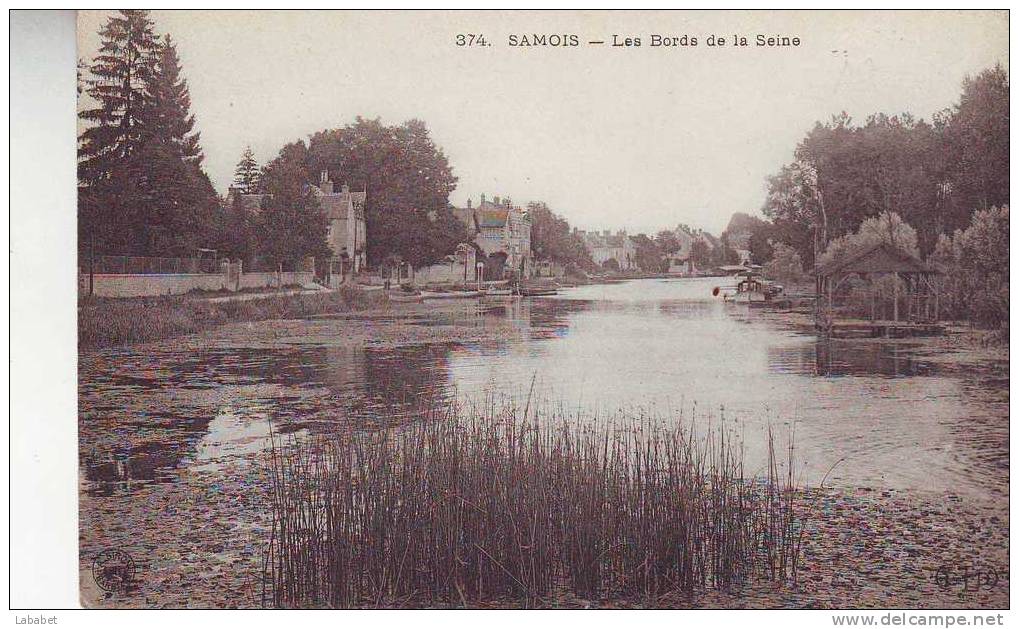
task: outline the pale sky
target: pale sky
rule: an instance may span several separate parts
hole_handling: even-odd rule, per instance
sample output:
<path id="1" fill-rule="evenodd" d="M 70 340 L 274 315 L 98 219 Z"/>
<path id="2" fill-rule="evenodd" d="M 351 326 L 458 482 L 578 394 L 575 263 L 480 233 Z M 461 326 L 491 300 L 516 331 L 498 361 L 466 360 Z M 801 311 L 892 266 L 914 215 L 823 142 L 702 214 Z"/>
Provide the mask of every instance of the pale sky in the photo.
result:
<path id="1" fill-rule="evenodd" d="M 413 117 L 423 119 L 460 180 L 450 201 L 459 206 L 483 193 L 511 197 L 515 205 L 541 199 L 579 228 L 655 232 L 682 222 L 719 234 L 734 211 L 757 213 L 765 197 L 766 178 L 791 159 L 796 144 L 816 122 L 844 110 L 860 122 L 873 112 L 910 113 L 924 118 L 955 103 L 964 76 L 1008 60 L 1008 12 L 315 12 L 152 11 L 157 33 L 169 32 L 177 43 L 206 157 L 205 167 L 218 189 L 225 193 L 243 149 L 250 144 L 261 164 L 274 157 L 284 143 L 350 123 L 359 115 L 395 125 Z M 79 13 L 79 56 L 91 61 L 106 12 Z M 577 34 L 579 47 L 509 47 L 509 35 Z M 650 47 L 651 34 L 697 37 L 697 47 Z M 755 35 L 800 37 L 800 47 L 754 47 Z M 483 33 L 490 47 L 456 47 L 456 33 Z M 613 36 L 641 38 L 642 47 L 611 47 Z M 726 47 L 708 47 L 705 42 L 712 33 L 726 38 Z M 751 46 L 733 47 L 733 34 L 747 37 Z"/>

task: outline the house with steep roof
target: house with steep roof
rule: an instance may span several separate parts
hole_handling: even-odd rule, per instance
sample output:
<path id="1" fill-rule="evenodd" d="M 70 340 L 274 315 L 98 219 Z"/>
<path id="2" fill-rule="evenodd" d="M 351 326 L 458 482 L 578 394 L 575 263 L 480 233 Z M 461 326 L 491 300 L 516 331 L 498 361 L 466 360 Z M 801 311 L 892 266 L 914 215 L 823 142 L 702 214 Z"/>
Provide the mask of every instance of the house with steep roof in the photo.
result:
<path id="1" fill-rule="evenodd" d="M 502 261 L 503 277 L 530 277 L 534 271 L 531 250 L 531 221 L 524 209 L 513 205 L 509 198 L 502 199 L 496 195 L 490 202 L 483 193 L 479 204 L 475 207 L 469 198 L 465 208 L 453 208 L 453 214 L 475 235 L 474 241 L 484 255 L 490 259 L 494 258 Z"/>
<path id="2" fill-rule="evenodd" d="M 361 271 L 366 265 L 366 217 L 365 213 L 366 191 L 352 192 L 345 183 L 338 192 L 327 171 L 322 171 L 319 185 L 308 185 L 306 189 L 310 190 L 317 199 L 328 220 L 327 234 L 326 238 L 333 255 L 330 266 L 330 275 L 339 273 L 341 277 Z M 270 195 L 262 193 L 248 193 L 242 188 L 232 186 L 229 190 L 227 200 L 231 206 L 240 205 L 244 210 L 253 215 L 262 211 L 264 201 Z"/>
<path id="3" fill-rule="evenodd" d="M 345 183 L 337 192 L 327 170 L 321 172 L 320 185 L 310 187 L 328 218 L 327 241 L 333 252 L 334 260 L 340 260 L 346 265 L 346 269 L 356 274 L 366 266 L 366 217 L 365 213 L 366 191 L 352 192 Z"/>
<path id="4" fill-rule="evenodd" d="M 668 254 L 667 259 L 668 264 L 667 271 L 670 275 L 688 275 L 693 274 L 696 270 L 692 257 L 693 244 L 699 239 L 686 225 L 680 225 L 672 232 L 678 244 L 678 249 Z"/>

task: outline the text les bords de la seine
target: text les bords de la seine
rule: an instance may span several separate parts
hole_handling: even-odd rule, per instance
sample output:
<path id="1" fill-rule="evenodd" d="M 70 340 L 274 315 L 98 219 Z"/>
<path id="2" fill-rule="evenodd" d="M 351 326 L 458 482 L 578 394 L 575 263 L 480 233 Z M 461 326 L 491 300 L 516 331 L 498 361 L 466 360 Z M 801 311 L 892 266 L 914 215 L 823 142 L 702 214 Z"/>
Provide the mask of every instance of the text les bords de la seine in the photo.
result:
<path id="1" fill-rule="evenodd" d="M 576 34 L 551 34 L 530 33 L 526 34 L 509 34 L 507 44 L 511 47 L 578 47 L 582 45 L 609 46 L 616 48 L 633 48 L 642 47 L 665 48 L 689 48 L 702 46 L 715 47 L 799 47 L 802 42 L 801 37 L 778 34 L 770 35 L 762 34 L 742 35 L 738 34 L 724 35 L 719 34 L 697 35 L 664 35 L 660 34 L 638 35 L 614 34 L 608 38 L 586 38 Z"/>

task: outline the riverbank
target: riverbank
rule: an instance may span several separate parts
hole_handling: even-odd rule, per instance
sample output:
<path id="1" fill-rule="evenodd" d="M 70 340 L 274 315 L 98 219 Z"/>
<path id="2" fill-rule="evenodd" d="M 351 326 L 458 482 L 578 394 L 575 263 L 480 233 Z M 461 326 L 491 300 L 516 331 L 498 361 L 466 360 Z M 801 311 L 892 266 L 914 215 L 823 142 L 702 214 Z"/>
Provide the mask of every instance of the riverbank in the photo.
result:
<path id="1" fill-rule="evenodd" d="M 193 295 L 141 298 L 88 298 L 80 300 L 78 306 L 78 337 L 80 349 L 94 349 L 170 338 L 197 333 L 230 323 L 303 317 L 324 313 L 350 312 L 383 306 L 387 300 L 381 291 L 365 291 L 349 288 L 339 290 L 310 293 L 280 293 L 261 296 L 253 295 L 238 299 L 205 298 Z"/>
<path id="2" fill-rule="evenodd" d="M 953 609 L 1007 608 L 1008 604 L 1008 505 L 971 502 L 960 497 L 912 492 L 817 489 L 798 493 L 795 509 L 807 515 L 796 582 L 783 584 L 763 582 L 728 591 L 701 588 L 692 596 L 668 595 L 653 600 L 610 598 L 594 600 L 575 597 L 564 588 L 533 606 L 548 608 L 755 608 L 802 607 L 824 609 L 898 608 Z M 89 608 L 261 608 L 262 602 L 261 576 L 263 557 L 271 532 L 269 474 L 253 454 L 216 471 L 191 473 L 175 484 L 152 484 L 139 489 L 132 500 L 102 501 L 83 496 L 80 515 L 82 604 Z M 123 550 L 133 558 L 138 568 L 135 589 L 107 596 L 95 587 L 90 574 L 92 557 L 109 547 Z M 474 606 L 480 608 L 519 608 L 519 600 L 491 600 Z M 420 607 L 420 599 L 377 601 L 380 607 Z M 961 581 L 963 565 L 986 576 L 980 586 L 972 576 L 968 586 Z M 950 570 L 951 584 L 939 577 Z"/>

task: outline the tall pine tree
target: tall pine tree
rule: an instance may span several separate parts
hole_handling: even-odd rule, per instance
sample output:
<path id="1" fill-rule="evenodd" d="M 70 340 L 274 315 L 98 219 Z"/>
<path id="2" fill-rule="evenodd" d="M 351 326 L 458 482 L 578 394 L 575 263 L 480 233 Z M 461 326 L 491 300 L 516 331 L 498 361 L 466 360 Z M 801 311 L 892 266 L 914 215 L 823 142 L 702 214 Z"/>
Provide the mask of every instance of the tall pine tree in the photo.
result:
<path id="1" fill-rule="evenodd" d="M 89 69 L 90 77 L 85 91 L 94 102 L 94 107 L 81 111 L 79 115 L 88 125 L 79 138 L 79 180 L 85 185 L 90 185 L 110 178 L 120 161 L 132 155 L 139 147 L 144 129 L 143 113 L 146 107 L 148 85 L 151 80 L 155 69 L 158 45 L 147 10 L 123 10 L 111 17 L 100 33 L 102 42 L 98 53 Z"/>
<path id="2" fill-rule="evenodd" d="M 155 67 L 158 44 L 147 11 L 122 10 L 110 18 L 100 33 L 101 45 L 91 65 L 85 82 L 86 106 L 79 114 L 86 127 L 79 136 L 78 159 L 79 199 L 79 243 L 85 250 L 93 241 L 101 251 L 124 253 L 140 252 L 142 217 L 138 215 L 140 200 L 139 184 L 145 169 L 138 157 L 143 141 L 147 88 Z"/>
<path id="3" fill-rule="evenodd" d="M 246 193 L 253 193 L 257 190 L 259 174 L 259 167 L 254 157 L 252 149 L 248 146 L 243 153 L 241 159 L 237 165 L 233 182 L 235 187 Z"/>
<path id="4" fill-rule="evenodd" d="M 79 243 L 85 247 L 94 241 L 100 253 L 175 256 L 192 255 L 197 247 L 206 246 L 218 201 L 214 188 L 200 166 L 203 157 L 190 108 L 190 97 L 174 44 L 168 35 L 162 42 L 155 36 L 147 11 L 123 10 L 112 16 L 100 33 L 101 47 L 90 67 L 85 91 L 90 106 L 79 113 L 86 127 L 79 137 Z"/>
<path id="5" fill-rule="evenodd" d="M 194 253 L 196 248 L 208 246 L 213 226 L 214 211 L 218 202 L 214 188 L 200 166 L 203 156 L 195 126 L 194 116 L 190 113 L 190 98 L 187 82 L 183 79 L 176 49 L 168 34 L 161 43 L 157 52 L 157 62 L 147 87 L 146 106 L 142 116 L 145 126 L 142 153 L 146 166 L 143 184 L 146 193 L 145 214 L 146 249 L 153 255 L 187 256 Z"/>

